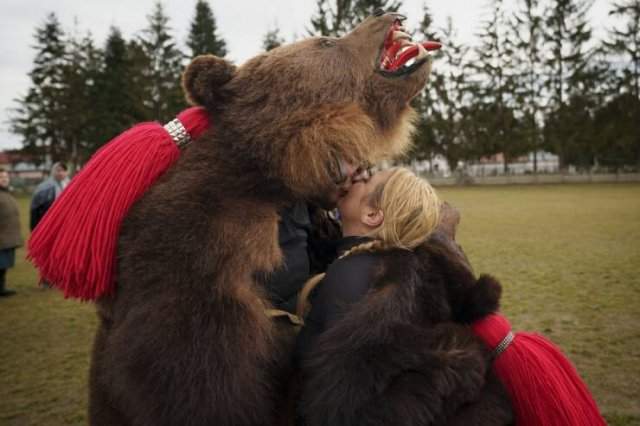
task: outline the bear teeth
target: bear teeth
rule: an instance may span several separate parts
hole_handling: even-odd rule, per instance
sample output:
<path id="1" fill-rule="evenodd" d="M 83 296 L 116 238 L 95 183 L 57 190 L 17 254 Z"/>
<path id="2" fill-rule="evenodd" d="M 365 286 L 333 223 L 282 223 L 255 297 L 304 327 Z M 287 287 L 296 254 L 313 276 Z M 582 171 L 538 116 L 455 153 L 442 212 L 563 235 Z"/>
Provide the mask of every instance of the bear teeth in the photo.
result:
<path id="1" fill-rule="evenodd" d="M 428 53 L 426 49 L 421 43 L 417 43 L 418 49 L 418 54 L 415 59 L 417 61 L 424 58 L 428 56 Z"/>
<path id="2" fill-rule="evenodd" d="M 393 41 L 395 42 L 399 40 L 408 40 L 410 41 L 412 39 L 410 35 L 402 31 L 399 31 L 397 30 L 393 32 Z"/>

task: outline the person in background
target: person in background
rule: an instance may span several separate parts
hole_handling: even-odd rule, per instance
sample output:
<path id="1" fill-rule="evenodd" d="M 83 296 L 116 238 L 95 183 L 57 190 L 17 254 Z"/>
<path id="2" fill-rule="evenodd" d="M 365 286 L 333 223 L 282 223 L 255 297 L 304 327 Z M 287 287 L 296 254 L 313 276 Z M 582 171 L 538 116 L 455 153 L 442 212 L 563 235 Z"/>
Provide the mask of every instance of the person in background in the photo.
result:
<path id="1" fill-rule="evenodd" d="M 31 203 L 30 212 L 30 229 L 33 230 L 57 198 L 62 192 L 69 182 L 67 166 L 61 162 L 57 162 L 53 164 L 49 178 L 44 181 L 36 187 Z"/>
<path id="2" fill-rule="evenodd" d="M 15 249 L 23 245 L 23 239 L 20 230 L 19 213 L 18 206 L 16 201 L 9 191 L 9 186 L 10 180 L 8 172 L 4 169 L 0 167 L 0 297 L 5 297 L 14 295 L 15 291 L 6 289 L 6 271 L 15 265 Z"/>

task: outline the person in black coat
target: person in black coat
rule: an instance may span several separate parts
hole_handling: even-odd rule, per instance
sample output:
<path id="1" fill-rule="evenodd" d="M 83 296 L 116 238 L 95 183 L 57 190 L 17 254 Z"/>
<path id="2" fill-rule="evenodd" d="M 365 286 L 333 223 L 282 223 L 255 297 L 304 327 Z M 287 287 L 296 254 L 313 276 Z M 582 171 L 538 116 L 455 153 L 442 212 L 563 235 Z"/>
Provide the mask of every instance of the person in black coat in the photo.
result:
<path id="1" fill-rule="evenodd" d="M 58 198 L 69 182 L 67 166 L 63 163 L 57 162 L 52 166 L 49 178 L 38 185 L 35 190 L 32 199 L 30 209 L 30 229 L 34 230 L 37 225 L 44 216 L 55 200 Z"/>

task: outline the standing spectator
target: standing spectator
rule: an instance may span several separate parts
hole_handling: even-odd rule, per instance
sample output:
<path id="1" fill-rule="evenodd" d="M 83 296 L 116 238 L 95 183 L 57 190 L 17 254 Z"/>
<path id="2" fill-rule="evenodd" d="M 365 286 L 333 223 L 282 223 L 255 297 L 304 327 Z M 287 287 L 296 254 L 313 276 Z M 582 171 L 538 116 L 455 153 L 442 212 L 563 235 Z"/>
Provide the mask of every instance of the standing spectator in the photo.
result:
<path id="1" fill-rule="evenodd" d="M 53 164 L 49 178 L 37 186 L 31 202 L 30 215 L 30 229 L 33 230 L 51 206 L 55 200 L 62 192 L 69 182 L 67 166 L 61 162 L 57 162 Z"/>
<path id="2" fill-rule="evenodd" d="M 20 228 L 18 205 L 13 197 L 9 192 L 9 185 L 10 181 L 8 172 L 4 169 L 0 168 L 0 297 L 5 297 L 14 295 L 15 291 L 6 289 L 6 271 L 15 265 L 15 249 L 23 244 Z"/>

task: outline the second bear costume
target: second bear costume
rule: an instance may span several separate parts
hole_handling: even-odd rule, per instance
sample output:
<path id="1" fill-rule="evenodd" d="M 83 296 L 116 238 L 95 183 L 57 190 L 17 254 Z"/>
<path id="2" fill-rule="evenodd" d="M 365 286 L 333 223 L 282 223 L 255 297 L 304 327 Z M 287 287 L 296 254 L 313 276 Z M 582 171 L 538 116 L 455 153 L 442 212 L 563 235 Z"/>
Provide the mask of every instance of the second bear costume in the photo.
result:
<path id="1" fill-rule="evenodd" d="M 491 370 L 492 354 L 466 324 L 497 310 L 501 291 L 500 285 L 488 275 L 476 280 L 464 261 L 445 241 L 437 236 L 412 251 L 397 249 L 355 255 L 374 257 L 375 266 L 368 295 L 318 338 L 302 360 L 302 392 L 300 413 L 308 426 L 387 425 L 508 425 L 514 421 L 508 396 Z"/>

